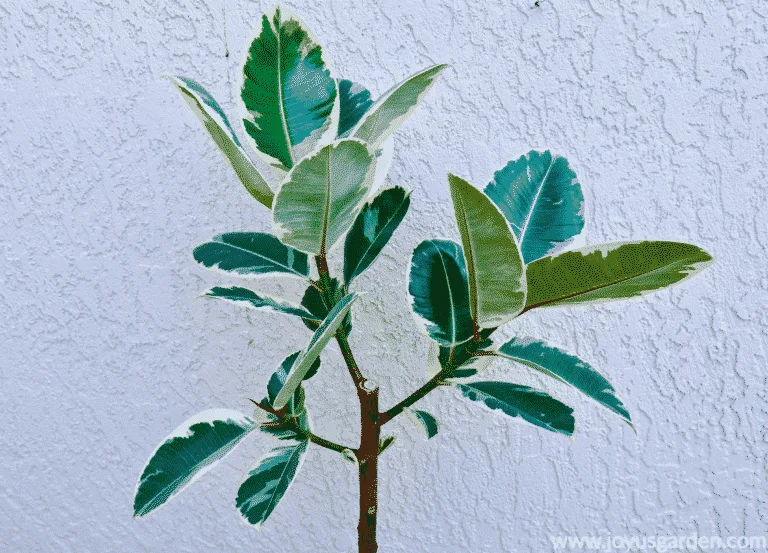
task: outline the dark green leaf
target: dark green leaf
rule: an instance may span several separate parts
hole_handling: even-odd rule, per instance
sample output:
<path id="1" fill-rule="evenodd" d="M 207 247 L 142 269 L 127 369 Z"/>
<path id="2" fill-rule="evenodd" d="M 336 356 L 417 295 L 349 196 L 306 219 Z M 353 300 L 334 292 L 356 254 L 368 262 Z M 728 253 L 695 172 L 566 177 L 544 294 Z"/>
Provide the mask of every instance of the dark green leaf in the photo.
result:
<path id="1" fill-rule="evenodd" d="M 391 435 L 387 436 L 380 440 L 378 450 L 379 456 L 395 442 L 396 437 Z"/>
<path id="2" fill-rule="evenodd" d="M 620 416 L 631 426 L 630 415 L 623 404 L 616 395 L 615 390 L 606 379 L 585 362 L 574 356 L 567 353 L 560 349 L 531 338 L 518 338 L 512 339 L 501 346 L 497 354 L 501 356 L 528 366 L 568 384 L 574 387 Z"/>
<path id="3" fill-rule="evenodd" d="M 472 337 L 474 327 L 471 314 L 465 261 L 460 246 L 454 242 L 442 240 L 429 240 L 423 242 L 414 250 L 411 260 L 408 292 L 411 298 L 411 306 L 413 311 L 423 323 L 430 337 L 442 344 L 450 346 L 466 341 Z"/>
<path id="4" fill-rule="evenodd" d="M 346 237 L 344 253 L 344 281 L 348 287 L 352 280 L 370 266 L 387 243 L 406 214 L 410 203 L 410 196 L 402 187 L 394 187 L 379 194 L 372 202 L 365 205 L 358 215 Z"/>
<path id="5" fill-rule="evenodd" d="M 502 382 L 490 381 L 484 381 L 465 384 L 456 384 L 464 396 L 474 401 L 480 401 L 493 410 L 499 410 L 512 417 L 520 417 L 532 424 L 551 431 L 571 435 L 574 429 L 574 420 L 571 408 L 543 392 L 524 386 Z"/>
<path id="6" fill-rule="evenodd" d="M 612 243 L 592 246 L 540 259 L 530 264 L 527 269 L 528 293 L 525 310 L 542 307 L 572 304 L 597 303 L 638 296 L 672 285 L 706 268 L 713 259 L 708 253 L 693 245 L 675 242 L 646 241 L 640 242 Z"/>
<path id="7" fill-rule="evenodd" d="M 318 325 L 321 320 L 317 318 L 306 310 L 298 306 L 280 299 L 274 298 L 265 294 L 257 293 L 249 289 L 241 287 L 234 286 L 232 287 L 214 287 L 204 293 L 204 297 L 223 299 L 231 302 L 238 303 L 250 308 L 261 309 L 297 316 L 305 320 L 314 320 Z"/>
<path id="8" fill-rule="evenodd" d="M 341 286 L 336 278 L 330 279 L 331 285 L 331 290 L 330 294 L 333 299 L 333 304 L 329 306 L 319 290 L 314 286 L 309 286 L 305 292 L 301 304 L 313 315 L 312 319 L 308 318 L 304 319 L 304 324 L 313 331 L 319 326 L 318 320 L 322 320 L 326 318 L 332 306 L 339 302 L 346 294 L 345 286 Z M 345 332 L 349 335 L 352 330 L 352 313 L 350 312 L 345 319 L 343 325 Z"/>
<path id="9" fill-rule="evenodd" d="M 520 246 L 525 264 L 563 249 L 571 240 L 582 232 L 584 226 L 583 209 L 584 198 L 575 174 L 570 168 L 566 159 L 553 154 L 549 151 L 539 152 L 533 150 L 515 161 L 511 161 L 501 170 L 495 173 L 494 180 L 486 187 L 485 192 L 499 208 L 511 225 Z"/>
<path id="10" fill-rule="evenodd" d="M 243 482 L 238 491 L 236 506 L 248 522 L 259 527 L 266 521 L 287 491 L 303 461 L 307 447 L 307 441 L 303 440 L 285 445 L 274 449 L 259 461 L 254 468 L 249 471 L 247 479 Z"/>
<path id="11" fill-rule="evenodd" d="M 359 121 L 368 110 L 373 103 L 370 92 L 364 87 L 349 80 L 344 79 L 342 80 L 337 80 L 340 104 L 338 135 L 340 137 L 345 137 L 349 132 Z"/>
<path id="12" fill-rule="evenodd" d="M 282 244 L 275 236 L 265 233 L 235 232 L 218 235 L 209 242 L 195 248 L 193 254 L 196 261 L 207 268 L 220 270 L 243 276 L 259 275 L 274 272 L 279 272 L 305 278 L 310 274 L 307 254 Z"/>
<path id="13" fill-rule="evenodd" d="M 268 383 L 267 391 L 270 404 L 273 404 L 278 394 L 282 389 L 295 362 L 301 352 L 295 352 L 285 359 L 271 377 Z M 305 376 L 304 380 L 307 380 L 316 374 L 320 366 L 320 358 L 318 357 Z M 297 400 L 301 399 L 295 395 L 292 401 L 294 405 L 289 406 L 289 412 L 297 413 L 303 408 L 303 404 Z M 301 389 L 300 387 L 297 392 Z"/>
<path id="14" fill-rule="evenodd" d="M 202 412 L 188 420 L 176 429 L 159 447 L 152 455 L 144 469 L 138 484 L 134 501 L 134 516 L 139 517 L 146 515 L 163 504 L 193 481 L 228 453 L 255 427 L 253 421 L 241 413 L 227 409 L 214 409 Z"/>
<path id="15" fill-rule="evenodd" d="M 407 409 L 406 413 L 409 419 L 413 422 L 415 427 L 428 439 L 430 439 L 439 433 L 439 424 L 436 418 L 426 411 L 413 409 Z"/>
<path id="16" fill-rule="evenodd" d="M 244 69 L 244 79 L 241 96 L 249 116 L 244 121 L 245 129 L 266 161 L 279 169 L 287 170 L 311 151 L 331 133 L 331 138 L 336 134 L 338 122 L 338 109 L 334 109 L 337 98 L 336 84 L 324 64 L 321 48 L 315 43 L 295 17 L 284 17 L 280 9 L 276 9 L 272 16 L 263 15 L 261 34 L 251 43 Z"/>
<path id="17" fill-rule="evenodd" d="M 480 332 L 480 340 L 469 340 L 452 347 L 440 346 L 438 359 L 441 367 L 445 372 L 447 378 L 465 378 L 475 374 L 489 364 L 491 356 L 476 356 L 477 352 L 489 349 L 492 345 L 491 335 L 495 329 L 482 329 Z"/>

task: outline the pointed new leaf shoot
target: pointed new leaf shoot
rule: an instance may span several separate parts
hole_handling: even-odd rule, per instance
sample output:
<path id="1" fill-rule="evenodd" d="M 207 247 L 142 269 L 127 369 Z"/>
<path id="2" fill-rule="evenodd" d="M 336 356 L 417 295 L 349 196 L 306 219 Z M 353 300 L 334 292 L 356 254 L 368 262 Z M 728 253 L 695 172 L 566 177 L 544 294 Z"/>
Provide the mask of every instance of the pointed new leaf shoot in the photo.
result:
<path id="1" fill-rule="evenodd" d="M 214 287 L 203 293 L 204 297 L 222 299 L 242 305 L 246 307 L 255 309 L 273 311 L 284 314 L 296 316 L 306 320 L 311 320 L 318 323 L 323 319 L 320 319 L 301 307 L 281 299 L 264 294 L 255 292 L 249 289 L 241 287 L 234 286 L 232 287 Z"/>
<path id="2" fill-rule="evenodd" d="M 266 521 L 289 488 L 304 459 L 307 446 L 307 440 L 303 440 L 275 448 L 258 462 L 249 472 L 246 479 L 239 488 L 236 503 L 236 507 L 249 523 L 254 524 L 258 529 Z"/>
<path id="3" fill-rule="evenodd" d="M 273 406 L 277 409 L 282 409 L 287 403 L 295 391 L 311 370 L 313 365 L 326 345 L 334 336 L 357 297 L 356 293 L 351 293 L 338 302 L 318 328 L 307 346 L 293 363 L 293 367 L 283 387 L 274 399 Z"/>
<path id="4" fill-rule="evenodd" d="M 449 183 L 467 267 L 470 296 L 470 305 L 473 318 L 480 328 L 498 327 L 519 314 L 525 305 L 526 285 L 524 263 L 515 238 L 502 214 L 489 198 L 466 181 L 454 175 L 449 175 Z"/>
<path id="5" fill-rule="evenodd" d="M 421 100 L 435 82 L 438 75 L 448 65 L 441 64 L 426 69 L 408 78 L 392 88 L 380 97 L 370 108 L 366 114 L 349 135 L 360 139 L 369 144 L 372 150 L 377 150 L 408 118 L 418 105 Z"/>
<path id="6" fill-rule="evenodd" d="M 364 87 L 349 80 L 344 79 L 342 80 L 337 80 L 340 105 L 338 132 L 338 137 L 342 138 L 348 135 L 349 131 L 357 124 L 373 103 L 370 92 Z"/>
<path id="7" fill-rule="evenodd" d="M 338 126 L 338 95 L 335 81 L 326 67 L 321 50 L 296 17 L 285 15 L 284 10 L 276 9 L 271 16 L 263 15 L 261 34 L 251 43 L 244 69 L 244 78 L 241 94 L 248 116 L 243 120 L 246 131 L 253 140 L 257 149 L 266 162 L 281 170 L 287 171 L 323 141 L 335 138 Z"/>
<path id="8" fill-rule="evenodd" d="M 410 204 L 410 194 L 400 187 L 395 187 L 382 192 L 371 202 L 365 205 L 358 215 L 345 240 L 344 257 L 344 281 L 348 287 L 352 280 L 370 266 L 387 243 L 405 216 Z"/>
<path id="9" fill-rule="evenodd" d="M 424 326 L 429 336 L 444 345 L 451 346 L 468 340 L 472 337 L 473 327 L 465 261 L 459 245 L 451 241 L 439 240 L 430 240 L 420 243 L 414 251 L 411 259 L 408 289 L 412 311 Z"/>
<path id="10" fill-rule="evenodd" d="M 168 76 L 169 80 L 177 87 L 183 98 L 201 122 L 215 143 L 224 155 L 247 190 L 255 199 L 267 207 L 271 209 L 274 194 L 266 181 L 252 162 L 243 148 L 221 107 L 211 95 L 198 83 L 191 79 L 179 76 Z"/>
<path id="11" fill-rule="evenodd" d="M 151 456 L 145 467 L 138 483 L 134 501 L 134 516 L 139 517 L 144 516 L 160 506 L 203 474 L 228 453 L 249 433 L 255 428 L 254 422 L 248 417 L 237 411 L 226 409 L 212 409 L 200 413 L 179 426 L 158 448 Z"/>
<path id="12" fill-rule="evenodd" d="M 274 202 L 273 221 L 276 234 L 283 243 L 302 251 L 316 255 L 327 252 L 350 228 L 363 205 L 374 178 L 375 157 L 361 141 L 346 139 L 322 148 L 311 156 L 304 159 L 292 169 L 283 182 Z"/>
<path id="13" fill-rule="evenodd" d="M 494 410 L 499 410 L 512 417 L 519 417 L 532 424 L 551 431 L 569 435 L 573 434 L 574 426 L 574 421 L 571 408 L 543 392 L 524 386 L 502 382 L 490 381 L 456 384 L 466 398 L 484 403 L 488 407 Z"/>
<path id="14" fill-rule="evenodd" d="M 701 271 L 711 264 L 712 256 L 696 246 L 679 242 L 645 241 L 601 244 L 566 252 L 553 257 L 545 257 L 530 264 L 527 269 L 528 281 L 528 294 L 525 311 L 535 308 L 575 304 L 598 303 L 639 296 L 673 285 Z"/>
<path id="15" fill-rule="evenodd" d="M 430 439 L 439 433 L 439 422 L 435 417 L 426 411 L 414 409 L 406 409 L 405 412 L 407 417 L 425 438 Z"/>
<path id="16" fill-rule="evenodd" d="M 378 450 L 379 456 L 395 442 L 396 437 L 391 435 L 385 437 L 380 440 Z"/>
<path id="17" fill-rule="evenodd" d="M 216 236 L 212 240 L 195 248 L 193 254 L 195 260 L 206 268 L 224 271 L 239 276 L 254 276 L 278 272 L 306 279 L 309 275 L 308 258 L 306 254 L 283 244 L 274 236 L 266 233 L 248 232 L 233 232 Z"/>
<path id="18" fill-rule="evenodd" d="M 620 416 L 626 422 L 632 427 L 630 415 L 626 408 L 617 396 L 614 389 L 605 378 L 584 361 L 557 348 L 535 339 L 518 337 L 510 340 L 501 346 L 498 351 L 498 355 L 525 365 L 572 386 Z"/>
<path id="19" fill-rule="evenodd" d="M 583 208 L 584 198 L 575 174 L 570 168 L 566 159 L 553 154 L 549 151 L 539 152 L 533 150 L 515 161 L 511 161 L 501 170 L 495 173 L 493 181 L 486 187 L 485 192 L 499 208 L 509 222 L 520 246 L 525 263 L 529 263 L 535 260 L 562 250 L 577 236 L 581 234 L 584 226 Z"/>

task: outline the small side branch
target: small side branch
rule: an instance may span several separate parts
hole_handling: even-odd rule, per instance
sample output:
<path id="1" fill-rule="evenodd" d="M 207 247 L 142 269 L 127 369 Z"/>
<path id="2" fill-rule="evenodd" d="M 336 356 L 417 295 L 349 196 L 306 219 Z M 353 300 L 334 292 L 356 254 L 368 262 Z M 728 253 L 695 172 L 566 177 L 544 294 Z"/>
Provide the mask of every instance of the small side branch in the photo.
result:
<path id="1" fill-rule="evenodd" d="M 356 450 L 334 442 L 330 441 L 302 428 L 296 423 L 294 419 L 287 417 L 285 411 L 279 411 L 266 404 L 260 403 L 250 398 L 249 399 L 252 403 L 264 411 L 278 418 L 281 424 L 288 426 L 291 430 L 304 437 L 313 443 L 330 450 L 341 453 L 346 450 L 350 450 L 356 453 Z"/>
<path id="2" fill-rule="evenodd" d="M 382 426 L 404 411 L 407 408 L 414 404 L 436 388 L 443 384 L 442 374 L 439 373 L 410 395 L 386 411 L 380 414 L 379 419 L 379 425 Z"/>

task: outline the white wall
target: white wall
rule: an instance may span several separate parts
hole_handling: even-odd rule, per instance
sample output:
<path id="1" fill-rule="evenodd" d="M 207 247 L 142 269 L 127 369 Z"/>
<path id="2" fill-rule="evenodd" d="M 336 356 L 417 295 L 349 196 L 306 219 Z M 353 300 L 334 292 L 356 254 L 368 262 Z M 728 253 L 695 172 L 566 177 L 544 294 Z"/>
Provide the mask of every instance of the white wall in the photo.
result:
<path id="1" fill-rule="evenodd" d="M 506 162 L 533 147 L 550 147 L 569 158 L 588 197 L 588 241 L 658 238 L 695 242 L 716 255 L 716 267 L 684 285 L 640 301 L 528 314 L 503 331 L 545 337 L 591 360 L 611 380 L 636 420 L 637 436 L 616 417 L 563 387 L 499 362 L 492 375 L 542 387 L 576 407 L 577 431 L 572 441 L 490 413 L 445 388 L 421 402 L 444 423 L 439 438 L 424 443 L 406 424 L 392 423 L 399 441 L 383 458 L 380 541 L 382 552 L 537 552 L 551 550 L 547 535 L 565 533 L 748 535 L 768 533 L 766 502 L 768 391 L 766 364 L 768 205 L 766 182 L 768 53 L 766 46 L 767 5 L 757 1 L 552 1 L 435 1 L 313 0 L 294 4 L 325 46 L 337 74 L 364 83 L 377 93 L 424 65 L 448 61 L 453 67 L 397 138 L 391 181 L 413 190 L 413 209 L 389 247 L 358 287 L 367 294 L 356 309 L 353 341 L 364 370 L 382 385 L 382 403 L 387 407 L 424 380 L 427 339 L 417 333 L 404 298 L 406 261 L 419 240 L 456 235 L 445 178 L 449 169 L 481 186 Z M 0 6 L 0 188 L 2 428 L 0 435 L 0 550 L 27 552 L 143 552 L 352 551 L 356 537 L 356 483 L 354 467 L 326 450 L 312 449 L 297 482 L 260 533 L 243 523 L 233 507 L 236 489 L 247 468 L 269 446 L 265 436 L 253 439 L 168 505 L 142 521 L 130 518 L 134 486 L 148 454 L 171 429 L 196 411 L 219 406 L 248 409 L 247 396 L 259 396 L 275 364 L 306 341 L 310 332 L 292 320 L 196 298 L 207 285 L 231 281 L 197 268 L 190 249 L 221 231 L 269 229 L 267 212 L 249 197 L 162 73 L 182 73 L 203 81 L 233 116 L 242 55 L 266 2 L 214 1 L 9 1 Z M 353 443 L 356 432 L 356 402 L 338 353 L 330 348 L 321 375 L 308 385 L 317 432 Z"/>

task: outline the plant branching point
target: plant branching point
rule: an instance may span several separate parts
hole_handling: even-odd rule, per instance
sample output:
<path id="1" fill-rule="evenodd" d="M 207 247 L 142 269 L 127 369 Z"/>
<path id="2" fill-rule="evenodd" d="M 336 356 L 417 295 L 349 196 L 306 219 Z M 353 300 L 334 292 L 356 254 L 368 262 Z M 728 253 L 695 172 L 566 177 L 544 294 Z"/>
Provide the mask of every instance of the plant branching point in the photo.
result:
<path id="1" fill-rule="evenodd" d="M 275 447 L 253 465 L 239 489 L 235 505 L 245 519 L 259 528 L 275 510 L 300 468 L 310 443 L 357 463 L 359 476 L 358 548 L 361 553 L 377 552 L 378 458 L 394 441 L 394 436 L 381 437 L 382 427 L 403 413 L 429 439 L 438 434 L 439 420 L 415 405 L 438 387 L 454 387 L 464 398 L 546 430 L 571 436 L 575 423 L 571 408 L 543 391 L 508 382 L 481 380 L 482 371 L 496 358 L 511 361 L 573 387 L 632 426 L 630 413 L 606 378 L 585 361 L 541 339 L 519 336 L 500 344 L 493 343 L 494 330 L 530 310 L 596 303 L 640 296 L 680 282 L 711 264 L 712 257 L 697 246 L 671 241 L 617 242 L 570 249 L 584 234 L 584 200 L 579 180 L 566 159 L 547 151 L 531 151 L 496 171 L 482 191 L 456 175 L 447 175 L 460 241 L 426 239 L 415 248 L 410 259 L 407 288 L 411 309 L 429 340 L 429 368 L 434 376 L 391 407 L 381 410 L 378 390 L 357 363 L 351 345 L 355 278 L 371 267 L 408 212 L 411 195 L 399 186 L 384 189 L 394 134 L 424 98 L 446 66 L 436 65 L 412 75 L 373 101 L 367 88 L 331 75 L 324 52 L 296 17 L 278 9 L 262 17 L 260 33 L 249 47 L 241 96 L 246 112 L 243 142 L 216 100 L 195 80 L 179 76 L 169 77 L 250 194 L 269 210 L 274 232 L 228 232 L 194 249 L 193 256 L 201 266 L 241 278 L 259 275 L 300 278 L 307 284 L 301 299 L 277 298 L 245 286 L 215 286 L 203 296 L 294 317 L 313 333 L 303 348 L 288 355 L 270 376 L 264 398 L 256 401 L 253 416 L 230 409 L 205 410 L 179 426 L 152 454 L 140 478 L 134 500 L 134 516 L 144 516 L 159 507 L 255 431 L 272 437 Z M 320 372 L 322 350 L 334 340 L 340 350 L 360 403 L 359 444 L 350 447 L 320 436 L 310 427 L 303 384 Z M 334 273 L 326 254 L 335 247 L 343 247 L 343 270 Z M 270 183 L 251 159 L 252 152 L 271 167 L 278 180 Z"/>

